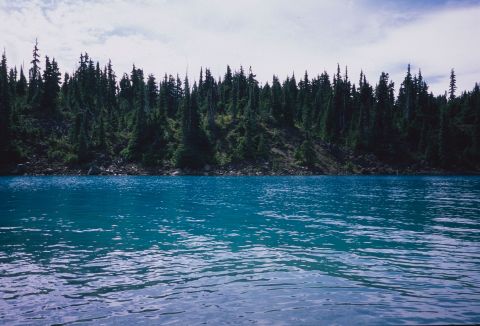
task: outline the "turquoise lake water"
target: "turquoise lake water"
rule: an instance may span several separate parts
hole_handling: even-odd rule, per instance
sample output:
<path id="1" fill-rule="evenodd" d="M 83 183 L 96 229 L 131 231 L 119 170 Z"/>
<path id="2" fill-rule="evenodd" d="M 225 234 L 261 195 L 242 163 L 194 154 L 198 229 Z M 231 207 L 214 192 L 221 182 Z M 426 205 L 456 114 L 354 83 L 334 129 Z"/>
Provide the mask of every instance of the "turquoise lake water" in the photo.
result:
<path id="1" fill-rule="evenodd" d="M 90 324 L 217 325 L 230 324 L 234 325 L 413 324 L 480 323 L 480 177 L 0 177 L 0 324 L 67 324 L 79 322 Z"/>

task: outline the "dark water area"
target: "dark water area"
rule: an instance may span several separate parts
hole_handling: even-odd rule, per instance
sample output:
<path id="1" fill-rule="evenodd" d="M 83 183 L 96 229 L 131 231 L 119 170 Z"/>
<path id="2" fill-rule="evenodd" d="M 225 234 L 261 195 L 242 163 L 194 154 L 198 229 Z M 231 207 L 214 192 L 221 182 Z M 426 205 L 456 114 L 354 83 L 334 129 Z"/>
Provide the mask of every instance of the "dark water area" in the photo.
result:
<path id="1" fill-rule="evenodd" d="M 0 177 L 0 324 L 117 324 L 232 325 L 416 324 L 480 323 L 480 177 L 321 177 Z"/>

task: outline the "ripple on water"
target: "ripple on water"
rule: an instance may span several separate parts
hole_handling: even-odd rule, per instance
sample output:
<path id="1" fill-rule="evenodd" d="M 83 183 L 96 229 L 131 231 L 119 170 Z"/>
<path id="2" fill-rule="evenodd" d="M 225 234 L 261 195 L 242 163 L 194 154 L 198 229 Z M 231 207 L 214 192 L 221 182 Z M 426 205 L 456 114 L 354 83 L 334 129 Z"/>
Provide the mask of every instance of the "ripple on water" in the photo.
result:
<path id="1" fill-rule="evenodd" d="M 82 322 L 88 324 L 200 324 L 208 320 L 211 324 L 349 324 L 354 323 L 379 324 L 417 324 L 480 323 L 480 177 L 275 177 L 271 178 L 133 177 L 16 177 L 0 179 L 0 324 L 49 324 Z"/>

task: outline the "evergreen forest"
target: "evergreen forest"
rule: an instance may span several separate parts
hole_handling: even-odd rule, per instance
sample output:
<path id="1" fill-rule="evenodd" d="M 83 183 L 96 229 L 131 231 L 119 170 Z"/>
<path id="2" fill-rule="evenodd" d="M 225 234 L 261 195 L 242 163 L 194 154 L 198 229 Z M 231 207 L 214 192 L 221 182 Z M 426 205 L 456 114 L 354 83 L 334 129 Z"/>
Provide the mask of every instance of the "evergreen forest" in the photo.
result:
<path id="1" fill-rule="evenodd" d="M 81 54 L 75 71 L 62 74 L 56 60 L 48 56 L 42 57 L 36 43 L 28 67 L 9 67 L 5 51 L 0 62 L 0 164 L 6 172 L 19 164 L 41 162 L 72 167 L 132 163 L 143 167 L 174 168 L 192 171 L 203 170 L 205 166 L 264 165 L 273 170 L 280 168 L 285 161 L 292 160 L 299 166 L 322 173 L 322 152 L 339 158 L 341 153 L 351 153 L 350 157 L 366 155 L 391 166 L 417 165 L 425 168 L 449 171 L 478 171 L 480 167 L 480 90 L 478 83 L 469 91 L 457 92 L 455 70 L 451 70 L 446 94 L 432 94 L 420 71 L 413 72 L 406 64 L 406 75 L 397 90 L 386 72 L 372 82 L 362 73 L 355 78 L 349 77 L 347 68 L 339 67 L 332 76 L 325 72 L 318 75 L 289 76 L 283 81 L 274 75 L 271 82 L 260 83 L 251 68 L 239 67 L 233 70 L 228 65 L 223 76 L 215 77 L 208 68 L 201 69 L 194 82 L 187 77 L 176 75 L 153 76 L 134 65 L 129 73 L 117 74 L 110 61 L 103 67 L 86 53 Z M 288 157 L 286 147 L 290 146 L 292 155 Z M 342 164 L 350 164 L 344 156 Z"/>

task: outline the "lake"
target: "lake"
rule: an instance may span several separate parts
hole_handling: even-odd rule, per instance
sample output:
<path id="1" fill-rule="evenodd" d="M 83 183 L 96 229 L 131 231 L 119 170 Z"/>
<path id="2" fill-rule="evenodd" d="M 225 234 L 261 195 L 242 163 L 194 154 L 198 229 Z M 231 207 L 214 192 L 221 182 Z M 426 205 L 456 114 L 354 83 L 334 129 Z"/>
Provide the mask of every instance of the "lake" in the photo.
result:
<path id="1" fill-rule="evenodd" d="M 306 177 L 0 177 L 0 324 L 133 324 L 194 325 L 203 323 L 240 325 L 411 324 L 480 323 L 480 177 L 390 177 L 384 176 Z"/>

